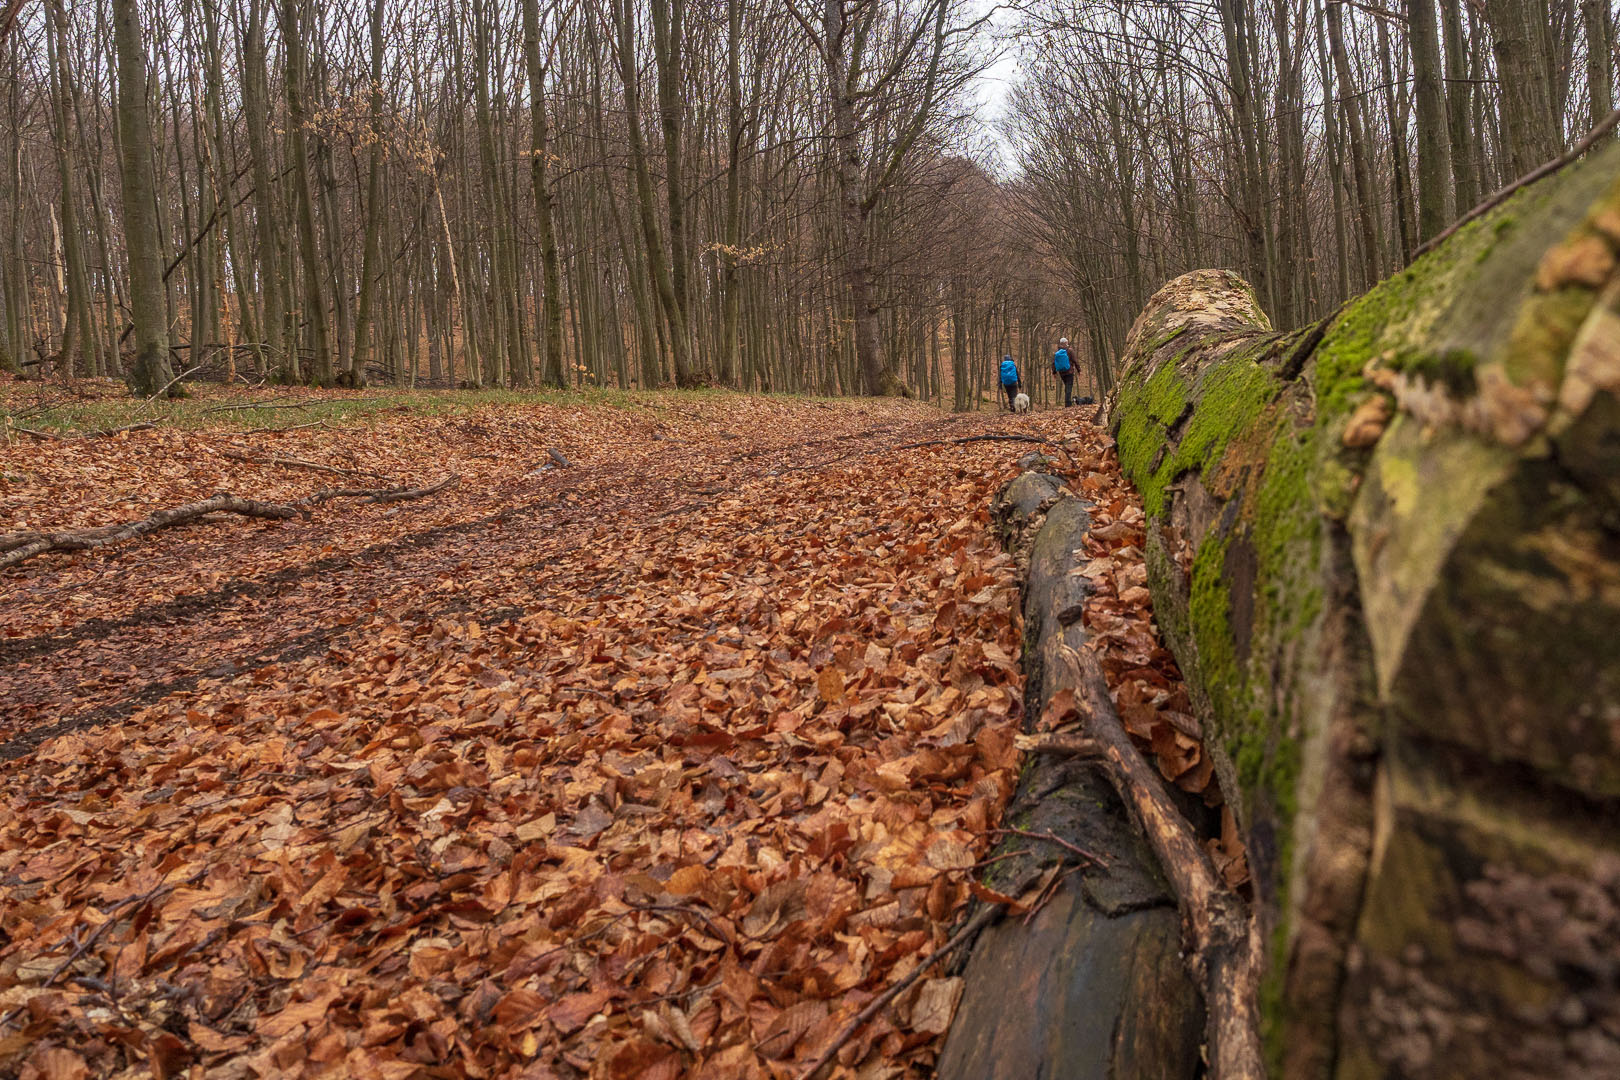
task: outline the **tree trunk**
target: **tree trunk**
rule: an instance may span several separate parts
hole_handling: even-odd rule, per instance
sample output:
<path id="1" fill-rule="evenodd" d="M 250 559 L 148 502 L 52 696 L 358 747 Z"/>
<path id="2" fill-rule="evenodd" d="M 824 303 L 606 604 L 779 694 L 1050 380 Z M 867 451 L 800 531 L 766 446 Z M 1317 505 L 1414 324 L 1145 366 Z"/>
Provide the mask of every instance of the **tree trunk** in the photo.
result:
<path id="1" fill-rule="evenodd" d="M 179 396 L 170 362 L 167 307 L 163 275 L 164 258 L 158 224 L 155 170 L 147 85 L 147 64 L 136 0 L 113 0 L 115 46 L 118 60 L 118 131 L 123 198 L 123 221 L 131 287 L 131 305 L 135 358 L 131 384 L 136 393 L 150 396 L 166 388 L 171 396 Z"/>
<path id="2" fill-rule="evenodd" d="M 1369 286 L 1380 278 L 1382 255 L 1378 238 L 1370 167 L 1365 142 L 1360 99 L 1354 88 L 1353 74 L 1343 39 L 1341 0 L 1328 0 L 1326 7 L 1326 22 L 1330 47 L 1339 85 L 1339 99 L 1350 148 L 1357 214 L 1362 244 L 1362 287 Z"/>
<path id="3" fill-rule="evenodd" d="M 1471 116 L 1474 89 L 1469 80 L 1469 58 L 1464 36 L 1460 5 L 1463 0 L 1441 0 L 1445 61 L 1447 124 L 1449 132 L 1457 210 L 1463 212 L 1477 204 L 1480 195 L 1478 145 L 1477 133 L 1472 125 Z"/>
<path id="4" fill-rule="evenodd" d="M 269 126 L 268 79 L 264 31 L 266 0 L 250 0 L 242 44 L 244 113 L 255 188 L 255 222 L 258 241 L 258 278 L 262 296 L 261 316 L 262 346 L 257 350 L 260 373 L 268 373 L 273 362 L 290 382 L 301 378 L 297 349 L 286 338 L 287 314 L 281 265 L 281 248 L 276 222 L 276 206 L 269 151 Z"/>
<path id="5" fill-rule="evenodd" d="M 1447 127 L 1445 94 L 1442 82 L 1442 66 L 1434 0 L 1408 0 L 1407 7 L 1414 74 L 1414 91 L 1417 134 L 1418 220 L 1418 242 L 1426 242 L 1443 230 L 1456 215 L 1450 140 Z"/>
<path id="6" fill-rule="evenodd" d="M 524 35 L 523 46 L 529 88 L 531 180 L 539 234 L 543 294 L 541 300 L 542 337 L 544 350 L 543 379 L 547 384 L 560 389 L 566 386 L 563 370 L 563 327 L 561 297 L 561 265 L 549 175 L 549 120 L 545 95 L 545 68 L 541 58 L 538 0 L 522 0 Z"/>
<path id="7" fill-rule="evenodd" d="M 1530 0 L 1485 0 L 1483 8 L 1493 36 L 1492 51 L 1496 60 L 1500 91 L 1500 112 L 1508 170 L 1512 178 L 1522 176 L 1558 154 L 1562 140 L 1554 120 L 1546 66 L 1538 44 L 1542 37 L 1536 26 L 1537 5 Z"/>
<path id="8" fill-rule="evenodd" d="M 323 271 L 318 245 L 316 211 L 307 143 L 308 118 L 305 103 L 307 72 L 307 45 L 302 36 L 299 17 L 299 0 L 283 0 L 282 28 L 287 54 L 286 86 L 289 126 L 288 135 L 292 148 L 292 170 L 295 189 L 298 241 L 302 262 L 307 311 L 303 314 L 310 326 L 315 352 L 311 377 L 318 385 L 330 385 L 334 379 Z"/>
<path id="9" fill-rule="evenodd" d="M 1178 277 L 1152 298 L 1132 329 L 1112 418 L 1122 467 L 1142 494 L 1148 519 L 1146 553 L 1157 619 L 1188 680 L 1224 790 L 1241 815 L 1271 967 L 1265 1010 L 1275 1074 L 1290 1077 L 1608 1076 L 1620 1054 L 1620 985 L 1609 944 L 1620 931 L 1620 838 L 1611 827 L 1620 798 L 1620 663 L 1612 643 L 1620 612 L 1620 148 L 1612 145 L 1580 165 L 1517 196 L 1316 328 L 1276 334 L 1246 284 L 1225 270 Z"/>
<path id="10" fill-rule="evenodd" d="M 1582 0 L 1581 9 L 1587 52 L 1585 65 L 1590 127 L 1597 127 L 1613 110 L 1613 61 L 1615 44 L 1611 17 L 1605 0 Z"/>
<path id="11" fill-rule="evenodd" d="M 684 388 L 693 382 L 689 335 L 668 257 L 663 232 L 657 221 L 655 195 L 640 118 L 640 91 L 636 49 L 635 18 L 638 5 L 631 0 L 613 0 L 618 33 L 618 60 L 624 94 L 625 119 L 640 222 L 645 243 L 648 268 L 668 332 L 676 385 Z"/>
<path id="12" fill-rule="evenodd" d="M 384 104 L 382 85 L 383 39 L 383 0 L 373 0 L 369 23 L 371 53 L 370 60 L 370 93 L 372 130 L 368 155 L 366 214 L 361 273 L 355 323 L 354 346 L 348 376 L 349 385 L 362 388 L 366 381 L 366 366 L 371 357 L 373 333 L 373 308 L 381 267 L 380 232 L 384 210 L 382 204 L 382 119 Z"/>

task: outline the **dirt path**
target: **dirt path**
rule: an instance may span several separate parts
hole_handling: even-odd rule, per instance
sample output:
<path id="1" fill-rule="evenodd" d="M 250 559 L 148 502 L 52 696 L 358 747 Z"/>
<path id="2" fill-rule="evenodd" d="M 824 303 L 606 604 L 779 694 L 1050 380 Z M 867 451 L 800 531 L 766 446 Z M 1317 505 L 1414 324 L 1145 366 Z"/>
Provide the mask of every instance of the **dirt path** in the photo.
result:
<path id="1" fill-rule="evenodd" d="M 288 436 L 276 452 L 411 475 L 463 472 L 453 496 L 400 509 L 356 508 L 273 528 L 235 522 L 176 531 L 96 557 L 39 560 L 7 576 L 0 672 L 10 764 L 0 846 L 0 1074 L 30 1061 L 105 1074 L 146 1062 L 228 1076 L 313 1074 L 342 1065 L 362 1076 L 793 1076 L 863 1004 L 945 939 L 1014 779 L 1020 694 L 1014 572 L 987 527 L 987 499 L 1028 445 L 986 442 L 895 451 L 900 444 L 993 431 L 1056 435 L 1078 427 L 1071 417 L 953 419 L 908 405 L 744 405 L 732 398 L 706 415 L 649 418 L 492 410 L 468 420 L 403 420 L 367 436 Z M 286 499 L 321 485 L 317 479 L 220 463 L 221 435 L 189 435 L 109 459 L 100 488 L 53 508 L 61 524 L 95 524 L 122 485 L 147 505 L 224 487 Z M 960 991 L 956 979 L 927 977 L 843 1049 L 840 1062 L 924 1076 Z M 84 474 L 86 463 L 40 460 L 41 485 Z M 547 445 L 560 447 L 574 466 L 536 472 Z"/>
<path id="2" fill-rule="evenodd" d="M 314 655 L 337 639 L 368 632 L 383 608 L 394 619 L 477 610 L 490 614 L 508 607 L 496 597 L 468 593 L 463 578 L 442 573 L 445 567 L 501 563 L 576 547 L 597 521 L 618 520 L 633 528 L 666 514 L 699 514 L 725 488 L 740 488 L 780 470 L 804 470 L 829 457 L 846 459 L 932 431 L 939 419 L 895 416 L 875 425 L 861 412 L 845 409 L 828 416 L 820 409 L 814 436 L 737 449 L 742 438 L 712 426 L 685 438 L 626 439 L 619 454 L 596 461 L 588 448 L 568 470 L 535 472 L 532 449 L 465 487 L 443 507 L 406 505 L 385 514 L 383 536 L 352 529 L 353 514 L 331 513 L 313 522 L 265 527 L 236 521 L 169 535 L 101 557 L 76 561 L 94 566 L 94 577 L 74 588 L 77 610 L 61 611 L 60 559 L 46 559 L 7 581 L 9 637 L 0 640 L 0 761 L 25 753 L 43 738 L 122 716 L 198 682 Z M 477 443 L 488 439 L 486 426 L 453 420 L 448 435 Z M 199 443 L 238 446 L 239 437 L 191 438 L 178 452 L 195 459 Z M 266 451 L 290 457 L 306 452 L 280 439 Z M 41 632 L 17 634 L 32 618 L 49 627 Z M 210 585 L 198 590 L 198 569 Z"/>

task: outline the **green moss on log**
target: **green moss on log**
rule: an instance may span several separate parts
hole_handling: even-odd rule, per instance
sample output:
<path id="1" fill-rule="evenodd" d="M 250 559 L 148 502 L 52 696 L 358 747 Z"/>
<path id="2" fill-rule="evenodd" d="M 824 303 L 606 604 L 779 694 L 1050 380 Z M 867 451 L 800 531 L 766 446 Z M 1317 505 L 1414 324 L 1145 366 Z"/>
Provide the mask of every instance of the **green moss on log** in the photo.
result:
<path id="1" fill-rule="evenodd" d="M 1487 865 L 1536 881 L 1547 874 L 1589 875 L 1601 857 L 1620 860 L 1620 839 L 1591 840 L 1594 820 L 1620 812 L 1620 660 L 1611 644 L 1620 609 L 1620 150 L 1620 146 L 1610 147 L 1551 181 L 1533 186 L 1341 310 L 1316 332 L 1275 333 L 1243 282 L 1223 270 L 1188 274 L 1157 293 L 1133 328 L 1112 413 L 1122 467 L 1141 492 L 1149 521 L 1146 558 L 1160 624 L 1190 683 L 1219 773 L 1246 830 L 1259 903 L 1275 942 L 1264 1007 L 1278 1069 L 1291 1075 L 1457 1075 L 1439 1046 L 1421 1068 L 1401 1059 L 1373 1001 L 1422 1009 L 1424 987 L 1438 987 L 1487 1018 L 1489 1055 L 1505 1061 L 1539 1038 L 1563 1047 L 1566 1033 L 1524 1006 L 1561 991 L 1558 973 L 1478 958 L 1478 940 L 1457 934 L 1459 912 L 1475 918 Z M 1455 807 L 1490 804 L 1484 789 L 1503 790 L 1528 828 L 1503 815 L 1456 815 Z M 1444 901 L 1395 903 L 1420 865 Z M 1367 958 L 1353 979 L 1344 963 L 1353 945 Z M 1488 970 L 1500 985 L 1472 986 Z"/>

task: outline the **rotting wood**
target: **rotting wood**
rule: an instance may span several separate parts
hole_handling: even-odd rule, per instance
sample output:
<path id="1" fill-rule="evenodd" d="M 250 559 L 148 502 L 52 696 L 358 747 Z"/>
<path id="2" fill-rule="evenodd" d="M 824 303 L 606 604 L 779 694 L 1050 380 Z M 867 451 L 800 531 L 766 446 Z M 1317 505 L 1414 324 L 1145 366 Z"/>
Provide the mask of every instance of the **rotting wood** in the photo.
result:
<path id="1" fill-rule="evenodd" d="M 1157 772 L 1132 743 L 1115 708 L 1100 665 L 1091 651 L 1061 645 L 1058 650 L 1059 669 L 1048 675 L 1056 684 L 1075 689 L 1087 739 L 1034 743 L 1036 749 L 1092 756 L 1099 748 L 1108 765 L 1108 776 L 1150 843 L 1176 895 L 1189 948 L 1187 958 L 1205 991 L 1210 1080 L 1260 1080 L 1265 1074 L 1257 1007 L 1260 965 L 1259 932 L 1244 902 L 1221 882 L 1189 823 L 1168 795 Z"/>
<path id="2" fill-rule="evenodd" d="M 1620 1042 L 1608 1020 L 1568 1024 L 1551 1003 L 1579 1001 L 1581 1017 L 1620 1017 L 1620 978 L 1600 956 L 1620 929 L 1620 846 L 1610 825 L 1620 792 L 1620 665 L 1611 644 L 1620 606 L 1620 147 L 1611 144 L 1465 225 L 1440 246 L 1313 328 L 1277 333 L 1248 285 L 1228 271 L 1197 271 L 1170 282 L 1144 307 L 1127 343 L 1119 389 L 1110 406 L 1122 470 L 1141 493 L 1146 519 L 1143 547 L 1157 623 L 1181 667 L 1248 853 L 1268 987 L 1261 1008 L 1271 1068 L 1290 1079 L 1391 1075 L 1430 1080 L 1469 1076 L 1610 1075 Z M 1421 1039 L 1402 1025 L 1423 1015 Z"/>

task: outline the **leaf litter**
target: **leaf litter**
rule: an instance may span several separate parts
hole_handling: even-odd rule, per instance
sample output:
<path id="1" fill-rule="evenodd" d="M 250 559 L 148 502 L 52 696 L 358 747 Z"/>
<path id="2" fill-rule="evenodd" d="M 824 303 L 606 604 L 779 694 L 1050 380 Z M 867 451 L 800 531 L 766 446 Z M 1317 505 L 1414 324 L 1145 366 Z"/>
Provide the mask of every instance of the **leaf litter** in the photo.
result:
<path id="1" fill-rule="evenodd" d="M 1066 439 L 1099 524 L 1124 523 L 1118 540 L 1091 540 L 1098 590 L 1085 616 L 1143 744 L 1184 789 L 1212 790 L 1201 756 L 1177 737 L 1191 711 L 1151 627 L 1130 559 L 1131 505 L 1100 432 L 1057 416 L 953 420 L 901 403 L 824 406 L 736 400 L 648 418 L 613 409 L 485 408 L 469 419 L 406 418 L 361 432 L 303 431 L 280 438 L 277 454 L 408 477 L 451 467 L 470 476 L 458 491 L 409 515 L 362 510 L 274 528 L 213 525 L 103 554 L 35 563 L 7 576 L 6 630 L 15 638 L 66 632 L 89 616 L 133 619 L 120 648 L 139 661 L 196 633 L 229 653 L 259 656 L 278 627 L 328 624 L 318 650 L 186 685 L 124 717 L 66 732 L 11 765 L 0 837 L 0 1072 L 35 1078 L 101 1075 L 594 1077 L 795 1077 L 853 1016 L 951 936 L 1016 778 L 1022 690 L 1016 569 L 988 528 L 988 498 L 1014 471 L 1008 447 L 991 442 L 886 452 L 920 434 L 1014 430 Z M 93 525 L 110 502 L 140 513 L 248 474 L 256 497 L 293 497 L 320 483 L 305 470 L 263 470 L 198 449 L 236 442 L 229 432 L 154 432 L 33 448 L 29 470 L 72 495 L 51 505 L 10 489 L 0 509 L 54 527 Z M 836 1076 L 926 1076 L 961 993 L 960 980 L 927 973 L 837 1051 Z M 238 592 L 175 628 L 141 624 L 141 611 L 216 583 L 289 577 L 338 550 L 355 558 L 286 589 Z M 495 526 L 440 533 L 379 566 L 362 553 L 415 536 L 489 520 Z M 82 661 L 82 642 L 36 662 L 26 675 Z M 576 465 L 534 475 L 552 445 Z M 64 587 L 89 597 L 53 614 L 49 597 Z"/>

